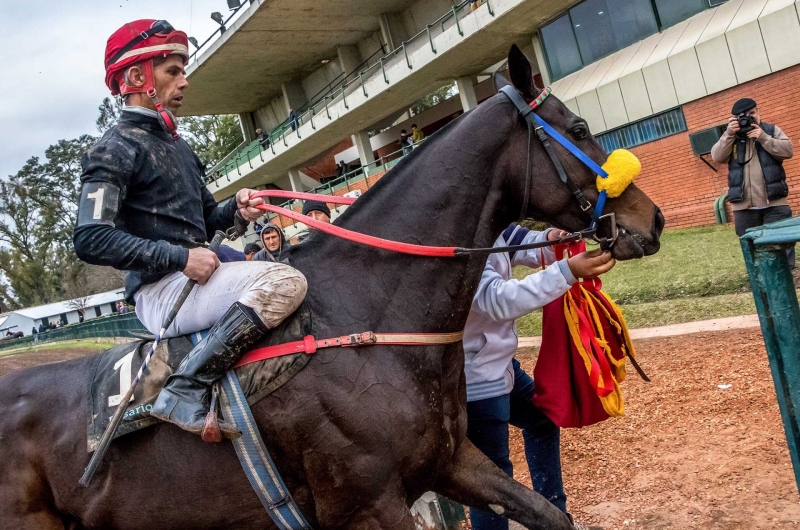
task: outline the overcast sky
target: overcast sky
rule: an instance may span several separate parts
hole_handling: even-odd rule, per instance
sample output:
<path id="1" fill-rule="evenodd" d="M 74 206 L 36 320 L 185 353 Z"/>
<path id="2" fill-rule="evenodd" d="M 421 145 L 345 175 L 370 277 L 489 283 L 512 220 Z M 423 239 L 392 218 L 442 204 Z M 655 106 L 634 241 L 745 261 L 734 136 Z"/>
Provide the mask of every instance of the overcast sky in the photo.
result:
<path id="1" fill-rule="evenodd" d="M 4 179 L 18 171 L 30 156 L 42 156 L 47 147 L 61 139 L 71 139 L 83 134 L 98 134 L 94 124 L 98 114 L 97 107 L 109 93 L 104 83 L 104 49 L 108 37 L 124 23 L 138 19 L 164 19 L 202 43 L 218 26 L 210 17 L 211 12 L 219 11 L 226 19 L 229 13 L 226 0 L 0 0 L 0 178 Z"/>

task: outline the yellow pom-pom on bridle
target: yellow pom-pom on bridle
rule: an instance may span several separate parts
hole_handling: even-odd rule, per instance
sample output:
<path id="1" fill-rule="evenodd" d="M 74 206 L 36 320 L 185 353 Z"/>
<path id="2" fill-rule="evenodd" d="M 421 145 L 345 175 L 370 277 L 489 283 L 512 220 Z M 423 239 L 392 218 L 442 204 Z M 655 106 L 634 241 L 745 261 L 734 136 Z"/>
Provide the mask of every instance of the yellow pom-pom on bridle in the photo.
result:
<path id="1" fill-rule="evenodd" d="M 630 185 L 639 174 L 641 170 L 641 164 L 637 157 L 629 151 L 624 149 L 617 149 L 611 153 L 602 168 L 609 175 L 606 177 L 598 176 L 596 180 L 597 189 L 601 192 L 605 191 L 609 198 L 615 198 L 622 194 L 625 189 Z"/>

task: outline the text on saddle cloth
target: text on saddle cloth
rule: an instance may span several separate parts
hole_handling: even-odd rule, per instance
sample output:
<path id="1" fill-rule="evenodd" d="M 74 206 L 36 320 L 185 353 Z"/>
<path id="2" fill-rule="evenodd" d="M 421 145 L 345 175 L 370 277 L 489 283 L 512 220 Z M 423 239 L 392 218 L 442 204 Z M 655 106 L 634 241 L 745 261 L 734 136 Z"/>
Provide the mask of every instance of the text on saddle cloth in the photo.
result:
<path id="1" fill-rule="evenodd" d="M 97 356 L 87 378 L 87 439 L 88 451 L 93 451 L 99 443 L 122 396 L 126 393 L 139 366 L 148 352 L 151 341 L 141 340 L 116 346 Z M 148 365 L 146 375 L 135 389 L 132 399 L 115 434 L 115 438 L 155 424 L 157 420 L 149 416 L 149 412 L 167 378 L 176 370 L 182 360 L 194 346 L 192 340 L 196 334 L 162 341 Z M 310 361 L 308 355 L 299 354 L 266 359 L 235 369 L 248 403 L 253 404 L 272 392 L 288 381 Z M 310 313 L 304 304 L 257 346 L 262 347 L 299 340 L 313 332 Z"/>

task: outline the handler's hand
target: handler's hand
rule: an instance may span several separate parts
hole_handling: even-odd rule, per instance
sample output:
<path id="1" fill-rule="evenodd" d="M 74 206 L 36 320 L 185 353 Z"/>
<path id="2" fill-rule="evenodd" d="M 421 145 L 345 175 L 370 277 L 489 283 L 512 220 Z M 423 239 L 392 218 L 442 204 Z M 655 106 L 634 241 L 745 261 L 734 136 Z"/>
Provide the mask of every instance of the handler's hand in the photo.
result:
<path id="1" fill-rule="evenodd" d="M 567 236 L 569 233 L 565 231 L 560 229 L 554 228 L 548 232 L 547 237 L 547 241 L 555 241 Z"/>
<path id="2" fill-rule="evenodd" d="M 182 272 L 186 276 L 191 279 L 196 281 L 200 285 L 204 285 L 208 280 L 216 269 L 220 266 L 220 262 L 216 254 L 212 251 L 203 247 L 189 249 L 189 255 L 186 266 Z"/>
<path id="3" fill-rule="evenodd" d="M 259 197 L 255 198 L 251 198 L 252 195 L 256 193 L 256 190 L 250 189 L 242 189 L 237 192 L 236 197 L 237 206 L 243 218 L 250 222 L 254 222 L 265 213 L 261 210 L 257 209 L 256 206 L 264 203 L 263 198 Z"/>
<path id="4" fill-rule="evenodd" d="M 738 123 L 738 118 L 735 116 L 729 118 L 726 132 L 730 135 L 733 135 L 741 129 Z"/>
<path id="5" fill-rule="evenodd" d="M 599 249 L 593 250 L 581 253 L 568 259 L 568 264 L 571 271 L 576 278 L 592 278 L 598 276 L 611 270 L 616 263 L 610 252 Z"/>

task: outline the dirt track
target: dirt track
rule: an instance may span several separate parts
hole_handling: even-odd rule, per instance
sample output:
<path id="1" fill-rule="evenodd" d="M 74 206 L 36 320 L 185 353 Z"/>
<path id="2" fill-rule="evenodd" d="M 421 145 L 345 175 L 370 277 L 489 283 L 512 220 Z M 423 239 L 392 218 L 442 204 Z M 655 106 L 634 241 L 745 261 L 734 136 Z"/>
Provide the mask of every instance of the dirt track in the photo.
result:
<path id="1" fill-rule="evenodd" d="M 625 382 L 626 416 L 584 429 L 563 431 L 562 437 L 563 470 L 569 508 L 579 522 L 610 528 L 680 529 L 782 529 L 800 526 L 800 503 L 762 338 L 759 329 L 716 333 L 707 333 L 636 341 L 639 360 L 654 381 L 647 385 L 632 373 Z M 513 432 L 512 449 L 517 479 L 530 485 L 519 432 Z M 528 349 L 519 355 L 525 369 L 533 369 L 534 351 Z M 721 390 L 718 385 L 733 385 Z"/>
<path id="2" fill-rule="evenodd" d="M 648 385 L 632 374 L 625 383 L 626 416 L 584 429 L 565 431 L 562 436 L 563 465 L 569 508 L 578 521 L 608 529 L 779 529 L 800 527 L 800 504 L 762 339 L 757 329 L 644 340 L 636 342 L 639 359 L 654 381 Z M 73 350 L 31 353 L 0 358 L 0 374 L 20 368 L 82 356 L 81 352 Z M 512 449 L 517 479 L 529 485 L 530 481 L 524 461 L 521 436 L 513 432 Z M 535 350 L 524 350 L 518 355 L 525 368 L 532 371 Z M 731 388 L 721 389 L 717 386 L 731 384 Z"/>

